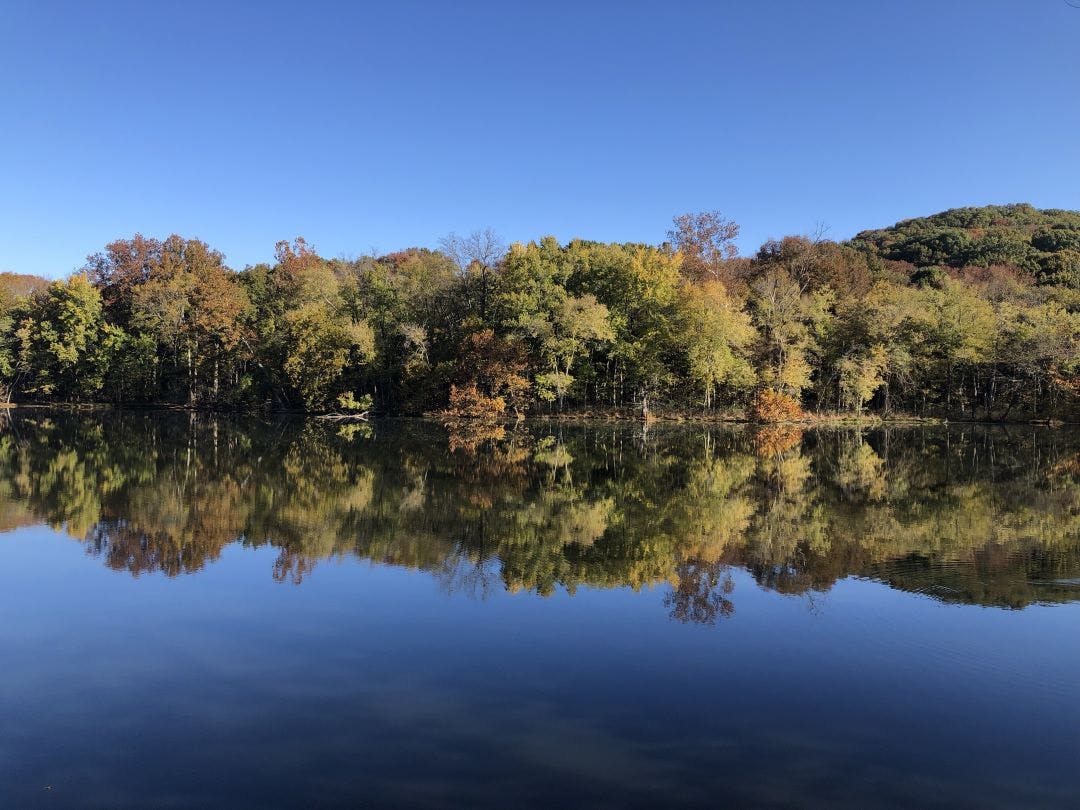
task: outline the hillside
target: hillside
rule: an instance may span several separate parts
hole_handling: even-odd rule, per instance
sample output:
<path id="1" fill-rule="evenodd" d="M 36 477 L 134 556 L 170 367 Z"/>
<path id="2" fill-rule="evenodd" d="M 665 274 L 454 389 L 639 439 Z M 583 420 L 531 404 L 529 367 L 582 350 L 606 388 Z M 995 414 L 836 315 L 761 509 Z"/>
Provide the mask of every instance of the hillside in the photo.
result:
<path id="1" fill-rule="evenodd" d="M 1057 209 L 1037 209 L 1027 203 L 1010 205 L 956 208 L 929 216 L 905 220 L 886 228 L 863 231 L 850 240 L 850 245 L 871 255 L 890 260 L 907 262 L 919 267 L 940 266 L 950 267 L 1011 265 L 1033 274 L 1040 283 L 1080 287 L 1080 212 Z"/>
<path id="2" fill-rule="evenodd" d="M 13 299 L 23 297 L 46 287 L 49 283 L 47 279 L 34 275 L 2 271 L 0 275 L 0 294 Z"/>

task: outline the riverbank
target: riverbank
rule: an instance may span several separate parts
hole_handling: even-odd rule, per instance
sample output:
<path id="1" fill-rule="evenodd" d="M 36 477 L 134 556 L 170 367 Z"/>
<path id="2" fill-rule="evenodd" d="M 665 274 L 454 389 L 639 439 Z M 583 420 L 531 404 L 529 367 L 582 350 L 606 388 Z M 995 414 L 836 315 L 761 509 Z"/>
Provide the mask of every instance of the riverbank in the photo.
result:
<path id="1" fill-rule="evenodd" d="M 951 421 L 937 417 L 921 417 L 908 414 L 895 414 L 887 415 L 867 413 L 862 414 L 826 413 L 805 413 L 801 418 L 768 422 L 754 419 L 741 412 L 707 412 L 657 410 L 649 413 L 648 422 L 681 423 L 747 424 L 759 425 L 780 424 L 810 426 L 850 425 L 854 426 L 942 424 Z M 526 418 L 539 421 L 643 421 L 639 412 L 632 410 L 614 410 L 610 411 L 586 411 L 556 414 L 531 414 Z M 993 420 L 951 420 L 955 421 L 983 421 L 988 423 Z"/>
<path id="2" fill-rule="evenodd" d="M 1051 418 L 1023 418 L 997 419 L 964 417 L 922 416 L 905 413 L 882 414 L 878 413 L 806 412 L 798 419 L 769 422 L 754 419 L 739 410 L 706 412 L 659 408 L 649 413 L 648 424 L 789 425 L 806 428 L 821 427 L 841 427 L 914 426 L 956 424 L 1011 425 L 1038 425 L 1057 427 L 1080 424 L 1076 421 Z M 459 423 L 485 423 L 485 420 L 464 419 L 436 411 L 419 414 L 369 413 L 365 416 L 328 411 L 317 412 L 298 408 L 235 408 L 169 403 L 25 402 L 21 403 L 0 403 L 0 410 L 123 411 L 172 412 L 202 414 L 278 416 L 323 419 L 329 421 L 371 421 L 383 419 L 429 419 Z M 557 413 L 531 413 L 521 420 L 539 422 L 644 422 L 637 408 L 596 409 L 568 411 Z M 510 417 L 488 421 L 509 426 L 520 420 Z"/>

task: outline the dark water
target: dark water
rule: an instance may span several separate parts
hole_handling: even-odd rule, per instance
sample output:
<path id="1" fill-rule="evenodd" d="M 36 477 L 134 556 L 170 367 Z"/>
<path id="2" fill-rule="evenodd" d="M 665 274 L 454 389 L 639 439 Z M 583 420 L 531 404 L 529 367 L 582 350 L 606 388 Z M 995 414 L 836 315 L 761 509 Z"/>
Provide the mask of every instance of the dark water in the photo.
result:
<path id="1" fill-rule="evenodd" d="M 61 414 L 20 410 L 0 435 L 0 807 L 387 806 L 1078 807 L 1080 791 L 1080 433 L 1035 427 L 799 432 L 620 426 L 538 424 L 507 431 L 454 430 L 421 421 L 362 426 L 139 414 Z"/>

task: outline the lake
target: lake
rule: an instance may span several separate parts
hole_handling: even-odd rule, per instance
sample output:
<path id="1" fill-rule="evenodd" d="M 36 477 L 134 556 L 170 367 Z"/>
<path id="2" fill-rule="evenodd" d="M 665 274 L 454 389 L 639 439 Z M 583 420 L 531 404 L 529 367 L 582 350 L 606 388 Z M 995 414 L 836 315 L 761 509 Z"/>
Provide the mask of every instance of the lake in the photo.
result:
<path id="1" fill-rule="evenodd" d="M 4 418 L 0 443 L 0 807 L 349 806 L 452 807 L 1077 807 L 1080 799 L 1080 431 L 1030 426 L 953 426 L 852 430 L 540 422 L 500 428 L 401 420 L 363 424 L 144 412 L 58 412 L 20 408 Z"/>

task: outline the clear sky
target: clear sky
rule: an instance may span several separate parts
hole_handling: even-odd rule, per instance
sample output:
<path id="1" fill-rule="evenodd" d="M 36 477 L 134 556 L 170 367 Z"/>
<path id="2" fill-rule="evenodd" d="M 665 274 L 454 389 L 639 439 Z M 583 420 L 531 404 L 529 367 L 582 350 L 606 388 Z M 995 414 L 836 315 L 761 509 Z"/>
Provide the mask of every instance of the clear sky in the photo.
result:
<path id="1" fill-rule="evenodd" d="M 1080 7 L 1080 0 L 714 0 L 710 2 L 292 2 L 58 2 L 0 0 L 0 269 L 60 276 L 112 239 L 133 234 L 197 236 L 224 252 L 234 268 L 270 258 L 275 241 L 302 234 L 327 257 L 435 244 L 442 235 L 490 226 L 510 242 L 543 236 L 660 242 L 676 212 L 718 208 L 742 225 L 744 253 L 770 236 L 810 232 L 822 221 L 833 238 L 959 205 L 1028 201 L 1040 207 L 1080 208 Z"/>

